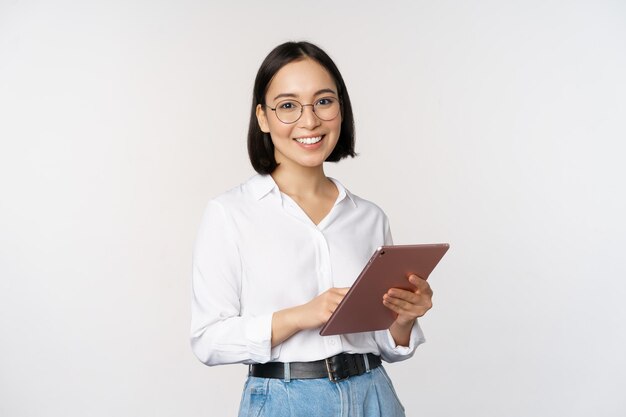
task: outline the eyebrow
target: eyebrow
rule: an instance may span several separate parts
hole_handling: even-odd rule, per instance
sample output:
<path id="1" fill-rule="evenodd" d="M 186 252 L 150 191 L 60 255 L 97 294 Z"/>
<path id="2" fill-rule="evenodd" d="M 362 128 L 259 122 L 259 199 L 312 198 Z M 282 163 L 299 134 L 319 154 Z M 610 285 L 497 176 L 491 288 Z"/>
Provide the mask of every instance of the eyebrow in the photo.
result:
<path id="1" fill-rule="evenodd" d="M 273 98 L 276 100 L 280 98 L 295 98 L 299 97 L 295 94 L 291 93 L 282 93 Z M 315 96 L 325 93 L 330 93 L 336 95 L 338 94 L 333 90 L 329 88 L 325 88 L 325 89 L 318 90 L 314 95 Z"/>

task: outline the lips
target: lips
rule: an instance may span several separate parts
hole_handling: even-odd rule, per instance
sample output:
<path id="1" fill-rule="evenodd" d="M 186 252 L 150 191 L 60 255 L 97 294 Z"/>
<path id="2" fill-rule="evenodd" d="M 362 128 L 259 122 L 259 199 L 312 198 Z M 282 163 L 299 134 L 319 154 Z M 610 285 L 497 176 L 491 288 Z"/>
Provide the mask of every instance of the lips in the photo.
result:
<path id="1" fill-rule="evenodd" d="M 315 144 L 319 142 L 323 139 L 324 135 L 319 135 L 321 136 L 306 137 L 294 138 L 297 142 L 302 144 L 309 145 Z"/>

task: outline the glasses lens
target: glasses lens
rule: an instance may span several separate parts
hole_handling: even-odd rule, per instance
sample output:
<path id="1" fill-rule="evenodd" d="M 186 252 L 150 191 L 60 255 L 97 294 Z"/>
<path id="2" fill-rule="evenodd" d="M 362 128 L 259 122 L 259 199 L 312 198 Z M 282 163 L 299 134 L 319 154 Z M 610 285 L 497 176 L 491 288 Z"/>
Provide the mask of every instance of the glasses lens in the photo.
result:
<path id="1" fill-rule="evenodd" d="M 299 119 L 302 112 L 302 108 L 301 104 L 296 101 L 290 100 L 280 101 L 276 106 L 276 115 L 282 122 L 287 123 L 293 123 Z"/>
<path id="2" fill-rule="evenodd" d="M 334 119 L 339 113 L 340 109 L 339 100 L 333 97 L 326 97 L 320 99 L 315 102 L 314 107 L 315 114 L 321 119 L 326 121 Z"/>

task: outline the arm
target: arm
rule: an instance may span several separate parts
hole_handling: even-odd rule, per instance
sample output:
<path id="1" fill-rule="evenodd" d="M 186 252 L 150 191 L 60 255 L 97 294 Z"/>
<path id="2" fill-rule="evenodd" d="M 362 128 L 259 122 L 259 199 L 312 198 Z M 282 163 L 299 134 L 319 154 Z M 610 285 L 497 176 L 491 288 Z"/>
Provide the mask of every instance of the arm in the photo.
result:
<path id="1" fill-rule="evenodd" d="M 194 246 L 193 259 L 191 314 L 191 347 L 198 359 L 208 365 L 214 365 L 249 361 L 266 362 L 271 359 L 271 314 L 254 317 L 242 317 L 240 301 L 242 273 L 241 262 L 234 223 L 220 202 L 211 201 L 205 211 Z"/>
<path id="2" fill-rule="evenodd" d="M 414 353 L 416 348 L 425 341 L 423 333 L 416 318 L 422 315 L 430 308 L 432 295 L 430 288 L 426 282 L 416 277 L 420 281 L 425 282 L 428 288 L 425 292 L 430 291 L 430 296 L 426 295 L 429 301 L 426 303 L 424 311 L 414 315 L 403 311 L 401 315 L 398 307 L 394 305 L 402 301 L 406 302 L 405 298 L 413 299 L 411 292 L 405 293 L 401 290 L 397 289 L 391 289 L 383 296 L 383 304 L 394 311 L 398 316 L 396 320 L 388 330 L 375 332 L 375 339 L 381 351 L 381 355 L 386 362 L 393 362 L 405 360 L 411 357 Z M 393 240 L 388 219 L 385 215 L 384 224 L 384 245 L 393 245 Z M 409 277 L 409 281 L 413 282 L 414 277 Z M 405 297 L 398 301 L 397 296 Z"/>
<path id="3" fill-rule="evenodd" d="M 296 333 L 303 330 L 317 328 L 325 324 L 347 292 L 349 288 L 331 288 L 305 304 L 275 312 L 272 318 L 272 330 L 271 343 L 272 347 L 280 344 Z"/>
<path id="4" fill-rule="evenodd" d="M 194 249 L 192 288 L 192 311 L 191 344 L 195 355 L 205 364 L 212 365 L 252 361 L 262 363 L 275 359 L 279 352 L 271 349 L 301 330 L 316 328 L 324 324 L 347 292 L 348 288 L 332 288 L 304 304 L 256 317 L 241 317 L 242 307 L 240 303 L 242 269 L 235 228 L 229 215 L 219 202 L 213 201 L 208 205 L 201 223 Z"/>
<path id="5" fill-rule="evenodd" d="M 411 283 L 416 286 L 416 290 L 413 292 L 396 288 L 390 289 L 383 297 L 383 304 L 398 315 L 396 319 L 389 330 L 396 344 L 402 346 L 409 346 L 411 331 L 418 317 L 423 316 L 432 306 L 432 297 L 433 293 L 427 281 L 424 280 L 413 274 L 408 278 Z"/>

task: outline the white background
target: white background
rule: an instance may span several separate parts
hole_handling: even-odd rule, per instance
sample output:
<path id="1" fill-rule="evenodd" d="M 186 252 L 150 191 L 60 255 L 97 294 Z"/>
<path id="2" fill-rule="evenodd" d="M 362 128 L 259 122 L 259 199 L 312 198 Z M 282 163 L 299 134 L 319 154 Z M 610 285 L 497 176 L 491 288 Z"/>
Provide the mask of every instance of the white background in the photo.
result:
<path id="1" fill-rule="evenodd" d="M 59 416 L 234 416 L 246 372 L 242 365 L 207 368 L 194 358 L 188 344 L 191 249 L 205 201 L 253 175 L 244 146 L 253 80 L 261 61 L 274 46 L 287 40 L 310 40 L 327 50 L 344 75 L 353 101 L 357 130 L 357 158 L 328 166 L 326 171 L 356 193 L 381 205 L 390 217 L 396 243 L 450 242 L 451 250 L 432 276 L 436 306 L 421 322 L 429 340 L 410 361 L 388 366 L 409 416 L 626 416 L 626 307 L 624 154 L 626 137 L 626 4 L 622 1 L 402 1 L 382 5 L 381 1 L 242 2 L 178 1 L 0 1 L 0 415 L 4 417 Z"/>

